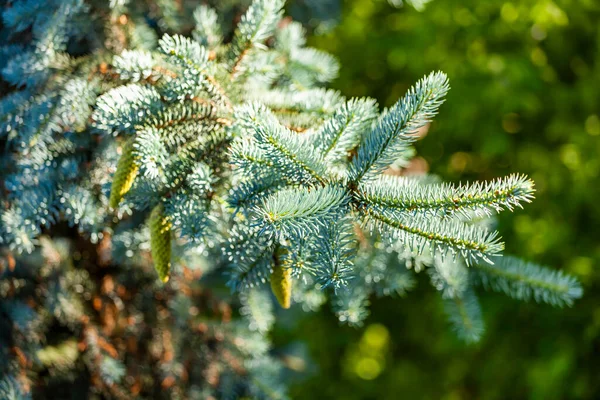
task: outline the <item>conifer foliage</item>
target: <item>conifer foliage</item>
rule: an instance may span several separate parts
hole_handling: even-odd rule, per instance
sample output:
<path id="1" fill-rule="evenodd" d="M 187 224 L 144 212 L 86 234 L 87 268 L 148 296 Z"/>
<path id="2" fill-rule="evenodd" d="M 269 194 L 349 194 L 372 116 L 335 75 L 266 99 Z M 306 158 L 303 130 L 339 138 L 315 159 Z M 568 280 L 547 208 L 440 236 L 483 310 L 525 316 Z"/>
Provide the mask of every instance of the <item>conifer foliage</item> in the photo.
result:
<path id="1" fill-rule="evenodd" d="M 2 77 L 12 90 L 0 100 L 0 132 L 3 149 L 3 195 L 0 230 L 3 345 L 0 393 L 14 399 L 32 392 L 28 369 L 58 371 L 68 380 L 84 369 L 92 378 L 88 389 L 118 398 L 132 393 L 150 397 L 162 389 L 170 396 L 283 398 L 285 393 L 278 380 L 280 364 L 271 360 L 264 335 L 273 322 L 273 298 L 285 309 L 301 303 L 304 309 L 316 309 L 329 298 L 340 321 L 357 325 L 368 315 L 369 296 L 404 295 L 414 284 L 414 274 L 427 269 L 432 283 L 440 292 L 453 327 L 467 341 L 477 341 L 484 331 L 475 288 L 479 286 L 523 300 L 533 299 L 558 306 L 569 305 L 583 293 L 575 278 L 503 255 L 503 243 L 490 222 L 496 213 L 520 207 L 533 199 L 534 182 L 519 173 L 485 183 L 445 184 L 433 176 L 403 177 L 403 168 L 412 159 L 417 132 L 437 114 L 449 89 L 448 77 L 440 71 L 425 76 L 389 109 L 381 110 L 373 99 L 348 99 L 324 86 L 335 77 L 339 68 L 334 57 L 306 46 L 302 26 L 282 19 L 284 0 L 254 0 L 230 33 L 217 11 L 203 4 L 195 10 L 191 29 L 166 6 L 158 17 L 141 3 L 114 2 L 97 7 L 78 1 L 48 2 L 53 14 L 36 6 L 41 2 L 23 0 L 6 7 L 2 15 L 11 37 L 33 26 L 32 43 L 3 46 Z M 230 304 L 238 304 L 220 291 L 213 299 L 205 290 L 220 288 L 224 276 L 242 303 L 241 314 L 249 323 L 231 319 Z M 149 358 L 141 368 L 131 354 L 137 336 L 146 333 Z M 83 56 L 69 55 L 70 46 L 80 38 L 105 45 Z M 49 343 L 44 334 L 55 325 L 70 333 L 58 343 Z M 104 31 L 85 26 L 89 14 L 107 17 Z M 156 40 L 155 31 L 191 31 L 191 37 L 169 33 Z M 146 22 L 153 17 L 165 25 L 152 28 Z M 196 344 L 197 350 L 188 354 L 185 340 Z"/>

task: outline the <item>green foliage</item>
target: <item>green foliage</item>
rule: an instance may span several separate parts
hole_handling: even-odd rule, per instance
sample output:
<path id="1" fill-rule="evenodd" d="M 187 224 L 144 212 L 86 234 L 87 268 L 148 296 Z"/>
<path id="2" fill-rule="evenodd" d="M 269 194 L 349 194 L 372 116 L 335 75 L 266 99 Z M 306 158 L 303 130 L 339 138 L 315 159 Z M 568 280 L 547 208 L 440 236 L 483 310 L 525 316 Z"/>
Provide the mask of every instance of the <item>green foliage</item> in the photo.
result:
<path id="1" fill-rule="evenodd" d="M 201 5 L 194 12 L 195 30 L 194 28 L 193 35 L 194 39 L 203 46 L 209 49 L 215 49 L 222 41 L 222 37 L 221 28 L 218 20 L 218 16 L 215 10 L 207 6 Z"/>
<path id="2" fill-rule="evenodd" d="M 389 110 L 383 113 L 376 125 L 364 138 L 358 149 L 358 154 L 352 165 L 351 179 L 357 182 L 361 180 L 365 175 L 376 174 L 382 171 L 398 158 L 401 157 L 416 131 L 427 123 L 436 114 L 449 88 L 446 75 L 442 73 L 433 73 L 418 82 L 410 91 Z"/>
<path id="3" fill-rule="evenodd" d="M 323 288 L 330 286 L 335 290 L 340 289 L 344 290 L 348 283 L 353 277 L 353 260 L 356 250 L 353 245 L 352 222 L 349 218 L 337 218 L 331 221 L 324 220 L 322 225 L 317 233 L 318 237 L 313 250 L 315 259 L 313 263 L 318 270 L 314 272 Z"/>
<path id="4" fill-rule="evenodd" d="M 282 16 L 282 9 L 284 4 L 284 0 L 263 0 L 253 2 L 246 13 L 245 13 L 236 29 L 232 43 L 228 50 L 226 58 L 229 69 L 234 75 L 238 75 L 238 70 L 242 68 L 241 64 L 245 57 L 246 53 L 256 46 L 262 46 L 262 43 L 273 33 L 275 26 Z"/>
<path id="5" fill-rule="evenodd" d="M 350 151 L 358 145 L 360 139 L 366 130 L 370 128 L 371 123 L 376 118 L 377 106 L 374 100 L 370 99 L 353 99 L 340 106 L 329 120 L 325 121 L 319 130 L 312 135 L 313 140 L 318 144 L 318 151 L 325 160 L 330 166 L 334 166 L 338 164 L 343 164 L 344 159 Z"/>
<path id="6" fill-rule="evenodd" d="M 267 334 L 274 320 L 272 298 L 263 291 L 267 281 L 283 308 L 318 309 L 328 296 L 339 320 L 359 327 L 369 313 L 370 297 L 402 295 L 413 287 L 415 274 L 426 268 L 445 301 L 449 318 L 462 339 L 474 342 L 483 335 L 483 319 L 472 287 L 474 283 L 527 301 L 531 297 L 557 305 L 570 304 L 583 293 L 576 279 L 526 264 L 494 264 L 505 246 L 485 218 L 532 200 L 533 183 L 521 174 L 489 182 L 466 185 L 437 184 L 434 177 L 399 178 L 415 155 L 413 145 L 419 132 L 437 113 L 449 89 L 447 75 L 437 71 L 424 77 L 390 108 L 380 112 L 373 99 L 347 99 L 338 92 L 323 87 L 339 73 L 336 58 L 306 45 L 300 25 L 281 22 L 284 0 L 254 0 L 231 31 L 207 5 L 185 16 L 185 5 L 164 0 L 155 6 L 116 3 L 73 7 L 73 16 L 105 23 L 104 29 L 87 30 L 90 43 L 103 43 L 81 56 L 67 52 L 78 35 L 63 21 L 54 21 L 54 30 L 34 39 L 42 42 L 61 29 L 54 58 L 15 64 L 23 55 L 15 53 L 2 72 L 13 93 L 1 99 L 6 195 L 1 210 L 0 244 L 8 249 L 1 277 L 12 283 L 29 254 L 39 254 L 39 240 L 45 241 L 38 270 L 26 276 L 33 287 L 50 284 L 44 268 L 54 267 L 53 278 L 66 285 L 61 277 L 78 259 L 83 272 L 92 267 L 97 279 L 88 288 L 79 283 L 63 288 L 81 308 L 68 310 L 69 317 L 44 315 L 39 302 L 55 301 L 57 293 L 34 289 L 34 305 L 10 291 L 3 323 L 21 348 L 26 361 L 37 355 L 48 372 L 64 368 L 53 361 L 59 351 L 74 365 L 64 369 L 89 378 L 85 388 L 106 397 L 152 396 L 159 392 L 169 397 L 286 398 L 280 375 L 282 362 L 269 353 Z M 55 316 L 71 337 L 79 332 L 84 341 L 75 352 L 71 342 L 49 343 L 44 337 Z M 1 372 L 41 380 L 42 373 L 27 374 L 27 362 L 14 363 L 11 356 Z M 67 236 L 77 255 L 46 256 L 60 236 Z M 240 295 L 242 321 L 237 316 L 238 302 L 222 293 L 228 276 L 227 285 Z M 43 56 L 38 42 L 30 43 L 32 57 Z M 131 343 L 117 340 L 122 332 L 131 332 Z M 60 16 L 64 6 L 48 2 Z M 38 22 L 24 14 L 24 25 Z M 51 11 L 33 8 L 32 15 Z M 153 27 L 163 38 L 154 41 Z M 173 32 L 191 32 L 194 39 Z M 22 25 L 8 25 L 18 32 Z M 156 26 L 147 24 L 154 15 Z"/>
<path id="7" fill-rule="evenodd" d="M 545 302 L 556 306 L 573 305 L 573 299 L 581 297 L 582 290 L 579 284 L 573 277 L 565 275 L 562 271 L 548 271 L 533 263 L 527 263 L 521 260 L 510 257 L 503 257 L 493 265 L 476 265 L 473 270 L 473 280 L 491 290 L 503 292 L 511 297 L 521 300 L 528 300 L 532 298 L 539 302 Z"/>
<path id="8" fill-rule="evenodd" d="M 343 189 L 333 186 L 327 186 L 323 188 L 307 189 L 288 189 L 282 190 L 266 198 L 264 202 L 257 208 L 257 218 L 261 230 L 281 241 L 298 238 L 317 233 L 322 225 L 330 224 L 342 213 L 347 203 L 347 197 Z"/>
<path id="9" fill-rule="evenodd" d="M 426 215 L 447 215 L 458 214 L 465 218 L 472 219 L 479 216 L 491 216 L 501 211 L 505 208 L 511 210 L 515 207 L 521 207 L 521 202 L 530 202 L 533 197 L 533 182 L 524 176 L 512 175 L 503 179 L 499 179 L 482 184 L 478 182 L 471 185 L 467 184 L 458 186 L 446 183 L 438 184 L 433 183 L 426 185 L 420 184 L 419 180 L 403 177 L 382 176 L 379 180 L 363 184 L 359 193 L 362 202 L 374 204 L 401 213 L 416 213 Z"/>

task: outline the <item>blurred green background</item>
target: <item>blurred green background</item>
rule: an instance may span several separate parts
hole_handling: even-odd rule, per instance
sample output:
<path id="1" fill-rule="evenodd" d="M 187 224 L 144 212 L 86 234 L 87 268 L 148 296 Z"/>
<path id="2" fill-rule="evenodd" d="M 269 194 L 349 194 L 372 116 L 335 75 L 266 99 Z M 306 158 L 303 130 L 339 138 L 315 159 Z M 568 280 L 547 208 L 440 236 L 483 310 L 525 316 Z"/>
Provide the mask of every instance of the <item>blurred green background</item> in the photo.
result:
<path id="1" fill-rule="evenodd" d="M 339 58 L 342 66 L 340 76 L 332 85 L 348 96 L 372 96 L 385 106 L 393 104 L 418 78 L 435 69 L 449 74 L 452 90 L 427 136 L 416 147 L 432 172 L 454 182 L 503 176 L 515 171 L 530 175 L 537 184 L 536 200 L 523 211 L 502 215 L 499 228 L 510 253 L 569 272 L 582 280 L 586 295 L 570 309 L 554 309 L 546 305 L 526 304 L 488 293 L 481 296 L 487 332 L 479 345 L 466 346 L 451 334 L 441 307 L 441 301 L 422 273 L 417 289 L 402 301 L 372 299 L 372 313 L 362 330 L 339 326 L 334 316 L 324 311 L 307 318 L 292 332 L 278 332 L 276 340 L 282 344 L 295 336 L 306 341 L 319 372 L 292 389 L 293 397 L 351 399 L 600 399 L 600 215 L 600 2 L 596 0 L 566 1 L 433 0 L 421 13 L 412 7 L 393 8 L 386 0 L 347 0 L 338 5 L 341 12 L 337 25 L 326 33 L 314 35 L 309 44 L 331 52 Z"/>

